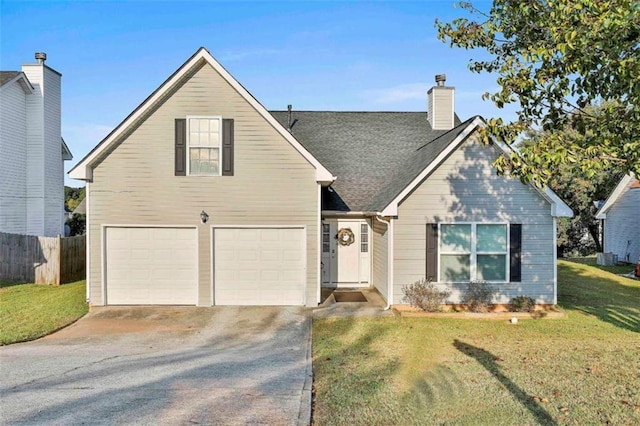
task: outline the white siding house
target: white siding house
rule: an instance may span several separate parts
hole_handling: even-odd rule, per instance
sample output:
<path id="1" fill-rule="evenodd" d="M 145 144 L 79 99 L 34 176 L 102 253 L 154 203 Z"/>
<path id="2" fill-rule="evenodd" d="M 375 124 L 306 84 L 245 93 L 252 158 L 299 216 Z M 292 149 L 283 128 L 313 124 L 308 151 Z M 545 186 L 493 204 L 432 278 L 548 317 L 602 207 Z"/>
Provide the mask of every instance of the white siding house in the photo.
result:
<path id="1" fill-rule="evenodd" d="M 603 249 L 605 253 L 612 253 L 617 256 L 619 261 L 634 263 L 640 261 L 640 182 L 632 173 L 624 176 L 595 217 L 604 221 L 604 244 Z"/>
<path id="2" fill-rule="evenodd" d="M 0 78 L 0 232 L 47 236 L 53 236 L 64 233 L 64 161 L 73 159 L 61 136 L 61 74 L 44 64 L 46 54 L 36 53 L 37 64 L 22 65 L 22 71 L 1 71 Z"/>

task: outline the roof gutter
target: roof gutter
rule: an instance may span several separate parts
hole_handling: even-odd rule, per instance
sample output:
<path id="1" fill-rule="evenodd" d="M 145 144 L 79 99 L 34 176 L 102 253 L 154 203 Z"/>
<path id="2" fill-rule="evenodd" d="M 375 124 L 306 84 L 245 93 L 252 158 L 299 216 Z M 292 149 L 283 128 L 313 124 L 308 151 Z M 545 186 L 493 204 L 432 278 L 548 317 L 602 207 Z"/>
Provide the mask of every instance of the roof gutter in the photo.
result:
<path id="1" fill-rule="evenodd" d="M 393 289 L 393 226 L 391 217 L 388 221 L 381 218 L 379 214 L 373 216 L 377 221 L 386 225 L 387 226 L 388 238 L 388 249 L 387 258 L 388 262 L 387 269 L 388 267 L 387 286 L 387 305 L 383 309 L 384 312 L 390 309 L 392 305 Z"/>

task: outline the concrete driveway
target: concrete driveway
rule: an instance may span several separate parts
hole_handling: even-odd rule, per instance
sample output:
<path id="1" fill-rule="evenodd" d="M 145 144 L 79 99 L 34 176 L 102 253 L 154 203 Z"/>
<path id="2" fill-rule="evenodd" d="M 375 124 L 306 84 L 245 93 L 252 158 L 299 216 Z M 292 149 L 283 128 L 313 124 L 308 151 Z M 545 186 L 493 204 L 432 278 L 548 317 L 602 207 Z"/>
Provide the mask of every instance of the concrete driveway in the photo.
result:
<path id="1" fill-rule="evenodd" d="M 310 314 L 305 308 L 261 307 L 224 307 L 202 308 L 189 307 L 117 308 L 94 308 L 87 316 L 68 328 L 33 342 L 0 347 L 0 424 L 261 424 L 276 425 L 309 424 L 311 380 Z"/>

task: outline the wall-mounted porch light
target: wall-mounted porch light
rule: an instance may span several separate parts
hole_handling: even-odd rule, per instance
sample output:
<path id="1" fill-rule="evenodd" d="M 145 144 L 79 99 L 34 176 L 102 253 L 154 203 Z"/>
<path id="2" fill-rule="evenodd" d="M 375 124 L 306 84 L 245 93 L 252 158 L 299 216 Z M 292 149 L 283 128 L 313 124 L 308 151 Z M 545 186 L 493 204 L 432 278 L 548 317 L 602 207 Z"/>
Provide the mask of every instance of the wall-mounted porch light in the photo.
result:
<path id="1" fill-rule="evenodd" d="M 208 222 L 209 216 L 203 209 L 200 214 L 201 222 L 204 224 Z"/>

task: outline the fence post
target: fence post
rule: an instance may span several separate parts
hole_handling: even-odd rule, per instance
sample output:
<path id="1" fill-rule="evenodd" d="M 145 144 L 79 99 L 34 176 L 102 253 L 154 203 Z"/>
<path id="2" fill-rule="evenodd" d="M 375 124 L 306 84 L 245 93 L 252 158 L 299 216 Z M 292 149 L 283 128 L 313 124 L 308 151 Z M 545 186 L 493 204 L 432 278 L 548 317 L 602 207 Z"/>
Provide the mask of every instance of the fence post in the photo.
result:
<path id="1" fill-rule="evenodd" d="M 56 280 L 54 284 L 58 286 L 61 285 L 62 270 L 62 239 L 60 234 L 58 234 L 57 237 L 56 242 L 57 250 L 56 257 L 57 265 L 56 276 Z"/>

